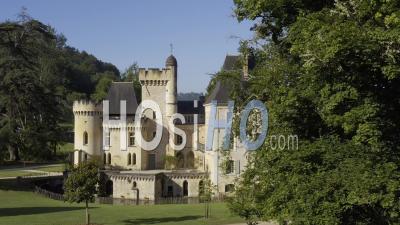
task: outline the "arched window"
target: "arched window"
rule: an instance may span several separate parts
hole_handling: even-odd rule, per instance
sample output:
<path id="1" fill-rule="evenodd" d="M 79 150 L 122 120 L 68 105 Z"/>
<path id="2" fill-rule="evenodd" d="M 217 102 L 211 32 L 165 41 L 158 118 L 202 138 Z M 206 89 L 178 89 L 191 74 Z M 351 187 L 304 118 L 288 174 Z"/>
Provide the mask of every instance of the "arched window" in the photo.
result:
<path id="1" fill-rule="evenodd" d="M 127 160 L 127 165 L 131 165 L 131 153 L 128 153 Z"/>
<path id="2" fill-rule="evenodd" d="M 132 165 L 136 165 L 136 155 L 137 154 L 133 153 L 132 158 Z"/>
<path id="3" fill-rule="evenodd" d="M 188 182 L 185 180 L 183 183 L 183 196 L 188 196 Z"/>
<path id="4" fill-rule="evenodd" d="M 107 157 L 105 152 L 103 155 L 103 164 L 106 165 L 107 161 Z"/>
<path id="5" fill-rule="evenodd" d="M 85 131 L 83 134 L 83 144 L 86 145 L 88 144 L 88 133 Z"/>
<path id="6" fill-rule="evenodd" d="M 111 165 L 111 153 L 108 153 L 108 158 L 107 156 L 108 160 L 107 158 L 107 164 Z"/>

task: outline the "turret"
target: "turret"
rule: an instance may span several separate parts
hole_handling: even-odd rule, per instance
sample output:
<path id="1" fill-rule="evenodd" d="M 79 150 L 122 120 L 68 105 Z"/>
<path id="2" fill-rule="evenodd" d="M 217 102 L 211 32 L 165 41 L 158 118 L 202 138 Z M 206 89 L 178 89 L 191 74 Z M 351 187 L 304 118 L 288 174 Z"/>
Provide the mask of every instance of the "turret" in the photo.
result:
<path id="1" fill-rule="evenodd" d="M 101 125 L 102 109 L 101 104 L 96 104 L 90 101 L 83 100 L 79 101 L 75 101 L 73 104 L 74 122 L 74 147 L 75 151 L 74 156 L 74 164 L 78 164 L 78 163 L 86 160 L 93 156 L 97 157 L 101 157 L 102 129 Z"/>
<path id="2" fill-rule="evenodd" d="M 167 84 L 166 91 L 166 119 L 169 120 L 172 116 L 174 114 L 177 112 L 177 62 L 176 58 L 172 55 L 171 55 L 167 58 L 166 63 L 166 67 L 170 72 L 170 78 Z"/>

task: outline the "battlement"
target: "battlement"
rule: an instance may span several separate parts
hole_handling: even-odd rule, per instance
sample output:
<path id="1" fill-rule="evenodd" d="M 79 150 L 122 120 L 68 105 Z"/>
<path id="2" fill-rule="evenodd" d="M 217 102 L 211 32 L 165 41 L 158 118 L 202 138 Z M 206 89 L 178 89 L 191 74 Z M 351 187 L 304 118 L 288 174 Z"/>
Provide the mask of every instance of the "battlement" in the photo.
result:
<path id="1" fill-rule="evenodd" d="M 140 72 L 149 73 L 153 72 L 156 73 L 162 73 L 162 72 L 170 69 L 166 68 L 139 68 L 139 74 Z"/>
<path id="2" fill-rule="evenodd" d="M 172 74 L 170 69 L 165 68 L 159 69 L 161 68 L 151 68 L 143 69 L 145 68 L 140 68 L 139 71 L 139 78 L 142 83 L 146 81 L 166 81 L 171 79 Z"/>
<path id="3" fill-rule="evenodd" d="M 99 115 L 102 114 L 102 104 L 100 103 L 96 104 L 95 102 L 88 100 L 77 100 L 79 101 L 74 101 L 73 106 L 73 110 L 74 114 L 95 114 Z"/>

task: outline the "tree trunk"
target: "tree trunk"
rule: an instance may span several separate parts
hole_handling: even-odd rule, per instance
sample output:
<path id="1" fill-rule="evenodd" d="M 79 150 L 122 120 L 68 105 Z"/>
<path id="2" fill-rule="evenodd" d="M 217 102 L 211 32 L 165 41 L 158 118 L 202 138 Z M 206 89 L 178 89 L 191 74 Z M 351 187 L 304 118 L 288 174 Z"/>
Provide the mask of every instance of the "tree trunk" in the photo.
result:
<path id="1" fill-rule="evenodd" d="M 207 205 L 205 201 L 204 204 L 204 217 L 206 220 L 207 216 L 207 212 L 206 214 L 207 210 Z"/>
<path id="2" fill-rule="evenodd" d="M 209 205 L 208 200 L 206 200 L 205 205 L 205 218 L 208 219 L 209 217 Z"/>
<path id="3" fill-rule="evenodd" d="M 88 201 L 86 201 L 86 224 L 89 225 L 90 223 L 90 217 L 89 212 L 88 209 L 89 211 L 88 205 Z"/>
<path id="4" fill-rule="evenodd" d="M 17 161 L 21 158 L 19 158 L 18 150 L 12 146 L 10 144 L 8 147 L 9 156 L 9 160 L 12 161 Z"/>
<path id="5" fill-rule="evenodd" d="M 208 212 L 209 210 L 208 217 L 211 217 L 211 205 L 209 203 Z"/>

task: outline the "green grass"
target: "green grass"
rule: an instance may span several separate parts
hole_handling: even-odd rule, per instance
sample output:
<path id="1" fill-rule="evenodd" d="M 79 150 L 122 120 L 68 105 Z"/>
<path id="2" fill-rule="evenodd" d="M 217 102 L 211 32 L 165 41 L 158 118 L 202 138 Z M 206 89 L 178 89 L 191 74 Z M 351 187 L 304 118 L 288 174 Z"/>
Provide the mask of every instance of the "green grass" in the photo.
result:
<path id="1" fill-rule="evenodd" d="M 131 206 L 115 205 L 91 204 L 90 214 L 92 222 L 97 224 L 112 225 L 153 224 L 188 225 L 200 225 L 204 224 L 211 225 L 218 225 L 242 222 L 244 221 L 239 218 L 231 215 L 224 203 L 211 204 L 211 218 L 206 220 L 203 218 L 204 212 L 204 205 L 200 204 L 182 205 L 153 205 Z M 0 225 L 71 225 L 84 224 L 85 217 L 83 204 L 71 204 L 45 198 L 31 192 L 21 191 L 8 191 L 0 190 Z"/>
<path id="2" fill-rule="evenodd" d="M 52 166 L 43 166 L 35 168 L 35 170 L 37 170 L 47 172 L 63 172 L 65 169 L 65 165 L 63 164 L 58 164 L 60 165 Z"/>
<path id="3" fill-rule="evenodd" d="M 54 164 L 56 165 L 42 166 L 37 166 L 31 167 L 33 166 L 27 167 L 20 167 L 13 169 L 6 169 L 0 170 L 0 178 L 5 177 L 7 177 L 28 176 L 46 174 L 46 172 L 62 172 L 64 171 L 66 166 L 63 164 Z M 24 170 L 35 170 L 38 172 L 26 171 Z"/>
<path id="4" fill-rule="evenodd" d="M 65 144 L 60 144 L 59 143 L 58 148 L 57 150 L 62 153 L 66 153 L 71 152 L 74 150 L 74 144 L 72 143 L 63 143 Z"/>
<path id="5" fill-rule="evenodd" d="M 13 177 L 22 176 L 26 176 L 41 175 L 41 173 L 30 172 L 26 171 L 18 170 L 0 170 L 0 178 L 7 177 Z"/>

